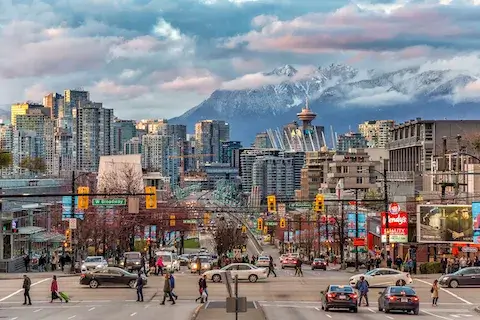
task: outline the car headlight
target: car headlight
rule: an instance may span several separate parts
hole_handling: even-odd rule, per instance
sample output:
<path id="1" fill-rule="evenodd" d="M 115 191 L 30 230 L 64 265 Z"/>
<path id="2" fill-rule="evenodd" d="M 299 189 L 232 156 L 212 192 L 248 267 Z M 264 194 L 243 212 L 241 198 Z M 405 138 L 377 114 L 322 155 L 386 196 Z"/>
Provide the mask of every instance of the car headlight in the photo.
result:
<path id="1" fill-rule="evenodd" d="M 192 268 L 196 268 L 197 266 L 197 264 L 192 264 Z"/>
<path id="2" fill-rule="evenodd" d="M 443 276 L 445 277 L 441 278 L 441 280 L 447 280 L 450 278 L 447 276 Z"/>
<path id="3" fill-rule="evenodd" d="M 135 262 L 136 265 L 140 264 L 140 262 Z"/>

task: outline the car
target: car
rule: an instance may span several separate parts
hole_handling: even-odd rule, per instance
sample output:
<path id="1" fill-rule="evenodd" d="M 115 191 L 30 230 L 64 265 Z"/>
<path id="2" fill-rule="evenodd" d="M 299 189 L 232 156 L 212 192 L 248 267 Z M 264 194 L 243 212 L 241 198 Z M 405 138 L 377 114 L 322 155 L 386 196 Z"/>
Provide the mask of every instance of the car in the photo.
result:
<path id="1" fill-rule="evenodd" d="M 358 297 L 353 287 L 349 285 L 329 285 L 325 291 L 321 291 L 321 296 L 322 310 L 328 311 L 331 309 L 347 309 L 356 313 L 358 312 L 357 301 Z"/>
<path id="2" fill-rule="evenodd" d="M 288 254 L 282 254 L 279 258 L 279 262 L 281 263 L 287 256 L 288 258 Z"/>
<path id="3" fill-rule="evenodd" d="M 270 258 L 267 256 L 259 256 L 256 262 L 256 266 L 259 267 L 269 267 L 270 263 Z"/>
<path id="4" fill-rule="evenodd" d="M 85 272 L 89 270 L 93 270 L 93 269 L 106 267 L 108 266 L 108 262 L 101 256 L 88 256 L 82 261 L 81 270 L 83 272 Z"/>
<path id="5" fill-rule="evenodd" d="M 287 268 L 291 268 L 296 267 L 297 261 L 298 259 L 294 257 L 290 256 L 288 256 L 281 261 L 281 268 L 283 269 Z"/>
<path id="6" fill-rule="evenodd" d="M 100 286 L 127 286 L 131 288 L 135 288 L 138 274 L 134 274 L 117 267 L 108 267 L 99 269 L 82 274 L 80 278 L 80 285 L 84 285 L 88 286 L 94 290 Z M 147 285 L 147 278 L 143 274 L 144 285 Z"/>
<path id="7" fill-rule="evenodd" d="M 183 254 L 185 255 L 180 255 L 178 258 L 178 260 L 180 264 L 180 266 L 188 266 L 190 261 L 190 256 L 187 254 Z"/>
<path id="8" fill-rule="evenodd" d="M 180 262 L 176 253 L 172 253 L 171 251 L 157 251 L 155 254 L 156 258 L 161 257 L 164 265 L 164 269 L 167 271 L 180 271 Z"/>
<path id="9" fill-rule="evenodd" d="M 211 261 L 210 257 L 206 256 L 199 256 L 192 259 L 190 266 L 191 273 L 195 273 L 199 271 L 198 269 L 200 268 L 200 271 L 207 271 L 211 269 L 212 267 Z M 199 264 L 198 259 L 200 259 L 200 267 Z"/>
<path id="10" fill-rule="evenodd" d="M 326 263 L 325 259 L 317 258 L 315 258 L 312 263 L 311 268 L 313 270 L 319 269 L 324 270 L 328 269 L 327 268 L 327 261 Z"/>
<path id="11" fill-rule="evenodd" d="M 357 283 L 360 279 L 363 275 L 369 287 L 376 287 L 399 286 L 403 286 L 411 284 L 413 280 L 408 273 L 393 269 L 387 268 L 377 268 L 363 274 L 359 274 L 354 276 L 349 279 L 349 284 L 355 287 Z"/>
<path id="12" fill-rule="evenodd" d="M 390 313 L 390 311 L 395 310 L 407 312 L 411 312 L 418 316 L 419 312 L 419 298 L 413 288 L 405 286 L 390 286 L 381 292 L 379 292 L 378 305 L 378 310 L 386 313 Z"/>
<path id="13" fill-rule="evenodd" d="M 438 280 L 440 286 L 447 286 L 451 288 L 463 287 L 472 286 L 480 286 L 480 267 L 467 267 L 457 271 L 453 273 L 441 276 Z"/>
<path id="14" fill-rule="evenodd" d="M 125 252 L 123 256 L 124 261 L 123 265 L 125 269 L 126 270 L 130 272 L 133 271 L 137 271 L 141 269 L 142 268 L 141 261 L 142 256 L 140 252 Z"/>
<path id="15" fill-rule="evenodd" d="M 259 280 L 267 278 L 268 270 L 267 268 L 260 268 L 250 264 L 246 263 L 234 263 L 226 266 L 220 269 L 212 270 L 204 272 L 203 275 L 205 275 L 208 280 L 212 280 L 214 282 L 221 282 L 226 273 L 230 272 L 232 277 L 235 277 L 237 274 L 239 280 L 247 280 L 253 283 Z"/>

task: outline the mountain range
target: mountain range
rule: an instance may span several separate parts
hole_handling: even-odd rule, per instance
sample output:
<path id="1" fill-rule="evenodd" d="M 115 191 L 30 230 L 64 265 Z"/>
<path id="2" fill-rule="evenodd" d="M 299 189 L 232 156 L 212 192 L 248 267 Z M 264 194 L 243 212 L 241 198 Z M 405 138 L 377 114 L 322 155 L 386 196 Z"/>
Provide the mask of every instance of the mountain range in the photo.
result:
<path id="1" fill-rule="evenodd" d="M 390 72 L 382 72 L 375 70 L 359 70 L 347 65 L 333 64 L 328 66 L 316 68 L 302 73 L 290 65 L 286 65 L 263 74 L 264 77 L 269 79 L 268 84 L 246 89 L 233 90 L 219 89 L 214 91 L 205 101 L 178 117 L 171 119 L 171 123 L 182 123 L 191 127 L 200 120 L 209 119 L 226 120 L 231 126 L 231 140 L 241 140 L 246 147 L 253 141 L 256 133 L 263 132 L 267 129 L 280 127 L 297 119 L 296 115 L 309 99 L 309 108 L 317 114 L 314 124 L 323 125 L 328 129 L 331 125 L 337 133 L 342 133 L 357 128 L 358 124 L 365 121 L 379 119 L 392 119 L 396 121 L 403 121 L 419 117 L 426 119 L 466 119 L 480 117 L 480 112 L 476 97 L 471 95 L 467 89 L 479 80 L 480 76 L 469 71 L 462 71 L 435 69 L 428 69 L 422 66 L 406 68 Z"/>

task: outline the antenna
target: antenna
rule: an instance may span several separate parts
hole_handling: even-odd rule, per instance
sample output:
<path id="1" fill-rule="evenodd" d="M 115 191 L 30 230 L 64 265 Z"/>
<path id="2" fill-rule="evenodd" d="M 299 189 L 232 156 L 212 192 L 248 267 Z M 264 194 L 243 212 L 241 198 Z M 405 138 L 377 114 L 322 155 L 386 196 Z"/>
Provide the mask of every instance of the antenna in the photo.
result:
<path id="1" fill-rule="evenodd" d="M 333 149 L 336 149 L 335 137 L 334 134 L 333 125 L 330 126 L 331 133 L 332 145 Z"/>

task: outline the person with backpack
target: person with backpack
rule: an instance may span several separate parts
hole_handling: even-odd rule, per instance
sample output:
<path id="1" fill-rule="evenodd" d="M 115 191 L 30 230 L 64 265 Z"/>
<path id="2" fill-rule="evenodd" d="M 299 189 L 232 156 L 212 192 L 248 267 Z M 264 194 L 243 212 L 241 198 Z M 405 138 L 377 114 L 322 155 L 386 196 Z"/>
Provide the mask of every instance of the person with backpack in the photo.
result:
<path id="1" fill-rule="evenodd" d="M 170 274 L 170 281 L 171 293 L 172 297 L 176 300 L 178 299 L 178 297 L 175 292 L 174 290 L 175 286 L 175 279 L 173 275 L 173 270 Z M 174 301 L 172 300 L 171 300 L 172 302 Z"/>

